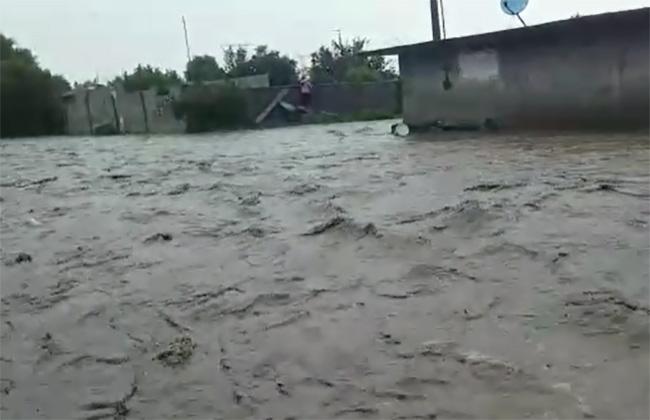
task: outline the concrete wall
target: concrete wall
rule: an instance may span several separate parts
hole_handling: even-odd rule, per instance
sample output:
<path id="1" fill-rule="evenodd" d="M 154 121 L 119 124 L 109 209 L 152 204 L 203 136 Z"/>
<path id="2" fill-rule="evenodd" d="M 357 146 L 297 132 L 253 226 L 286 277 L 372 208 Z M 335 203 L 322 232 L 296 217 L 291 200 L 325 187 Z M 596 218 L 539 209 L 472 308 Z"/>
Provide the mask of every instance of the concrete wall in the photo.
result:
<path id="1" fill-rule="evenodd" d="M 636 11 L 595 16 L 502 32 L 406 48 L 400 52 L 400 71 L 403 83 L 403 113 L 405 122 L 412 126 L 428 125 L 438 120 L 454 123 L 469 122 L 483 123 L 488 117 L 504 127 L 539 128 L 626 128 L 649 127 L 649 14 L 647 8 Z"/>
<path id="2" fill-rule="evenodd" d="M 115 125 L 115 114 L 113 103 L 112 91 L 108 88 L 104 86 L 98 86 L 90 89 L 82 88 L 77 88 L 69 92 L 65 96 L 64 102 L 66 109 L 67 133 L 74 135 L 89 135 L 96 127 L 107 124 Z"/>
<path id="3" fill-rule="evenodd" d="M 64 101 L 67 112 L 67 133 L 71 135 L 91 135 L 99 125 L 109 124 L 121 132 L 134 134 L 149 133 L 171 134 L 185 132 L 185 124 L 183 120 L 177 120 L 174 115 L 172 106 L 173 98 L 180 94 L 180 87 L 174 89 L 167 95 L 158 95 L 155 89 L 138 92 L 128 92 L 119 86 L 114 90 L 103 85 L 89 89 L 85 88 L 77 88 L 66 94 Z M 116 104 L 113 108 L 113 99 Z"/>
<path id="4" fill-rule="evenodd" d="M 109 125 L 116 127 L 114 101 L 113 103 L 114 97 L 110 88 L 103 86 L 99 86 L 89 91 L 88 101 L 89 101 L 92 124 L 94 129 L 100 126 Z"/>
<path id="5" fill-rule="evenodd" d="M 173 110 L 173 99 L 183 96 L 186 101 L 194 95 L 202 95 L 213 90 L 216 95 L 221 86 L 216 84 L 173 88 L 168 95 L 157 95 L 155 89 L 138 92 L 128 92 L 118 86 L 115 90 L 102 86 L 91 89 L 79 88 L 68 93 L 65 102 L 67 107 L 68 123 L 67 133 L 73 135 L 91 135 L 90 123 L 94 127 L 100 124 L 111 124 L 123 133 L 150 133 L 171 134 L 185 132 L 186 126 L 185 121 L 176 119 Z M 315 112 L 325 112 L 342 115 L 370 113 L 393 115 L 400 111 L 400 88 L 398 80 L 385 82 L 356 84 L 331 84 L 315 85 L 312 94 L 312 107 Z M 282 89 L 288 89 L 290 93 L 282 100 L 296 105 L 300 104 L 300 95 L 299 86 L 282 86 L 243 89 L 247 104 L 248 119 L 253 122 Z M 114 95 L 117 114 L 117 122 L 111 96 Z M 88 96 L 88 108 L 85 100 Z"/>
<path id="6" fill-rule="evenodd" d="M 63 100 L 66 107 L 66 117 L 67 133 L 71 135 L 86 135 L 91 133 L 91 123 L 88 118 L 86 96 L 89 91 L 86 89 L 77 88 L 67 93 Z"/>
<path id="7" fill-rule="evenodd" d="M 153 133 L 170 134 L 182 133 L 185 132 L 185 122 L 181 119 L 176 119 L 173 109 L 173 102 L 180 94 L 180 87 L 172 89 L 168 95 L 157 95 L 155 89 L 151 89 L 141 92 L 144 100 L 147 114 L 147 119 L 149 127 L 149 132 Z"/>
<path id="8" fill-rule="evenodd" d="M 203 85 L 223 85 L 227 83 L 231 83 L 240 88 L 260 88 L 269 87 L 270 83 L 269 74 L 264 74 L 260 75 L 255 75 L 211 81 L 206 82 L 202 82 Z"/>
<path id="9" fill-rule="evenodd" d="M 147 133 L 147 128 L 145 118 L 139 92 L 126 92 L 123 88 L 118 88 L 116 92 L 116 96 L 118 112 L 120 119 L 120 127 L 122 132 L 129 133 Z"/>
<path id="10" fill-rule="evenodd" d="M 355 84 L 327 84 L 314 86 L 312 97 L 312 107 L 318 111 L 323 111 L 341 114 L 350 114 L 366 112 L 373 112 L 389 114 L 397 114 L 400 110 L 400 89 L 399 82 L 395 80 L 391 81 Z"/>
<path id="11" fill-rule="evenodd" d="M 390 81 L 355 84 L 350 83 L 326 84 L 313 85 L 312 94 L 312 108 L 314 112 L 325 112 L 343 115 L 358 114 L 366 112 L 370 113 L 395 114 L 400 113 L 400 86 L 397 80 Z M 276 86 L 267 88 L 251 89 L 246 91 L 249 116 L 252 121 L 282 89 L 288 88 L 290 93 L 282 100 L 296 105 L 300 104 L 300 86 Z"/>

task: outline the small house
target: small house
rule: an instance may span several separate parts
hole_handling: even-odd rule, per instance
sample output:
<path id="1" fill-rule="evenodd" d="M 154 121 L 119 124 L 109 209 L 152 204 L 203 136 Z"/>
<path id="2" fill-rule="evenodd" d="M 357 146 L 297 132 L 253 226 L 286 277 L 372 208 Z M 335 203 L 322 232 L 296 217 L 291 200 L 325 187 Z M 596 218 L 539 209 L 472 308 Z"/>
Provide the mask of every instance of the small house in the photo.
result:
<path id="1" fill-rule="evenodd" d="M 402 87 L 403 119 L 412 129 L 434 125 L 487 125 L 508 128 L 542 129 L 601 128 L 649 128 L 649 44 L 650 8 L 580 17 L 533 26 L 382 49 L 363 53 L 369 55 L 398 55 Z"/>

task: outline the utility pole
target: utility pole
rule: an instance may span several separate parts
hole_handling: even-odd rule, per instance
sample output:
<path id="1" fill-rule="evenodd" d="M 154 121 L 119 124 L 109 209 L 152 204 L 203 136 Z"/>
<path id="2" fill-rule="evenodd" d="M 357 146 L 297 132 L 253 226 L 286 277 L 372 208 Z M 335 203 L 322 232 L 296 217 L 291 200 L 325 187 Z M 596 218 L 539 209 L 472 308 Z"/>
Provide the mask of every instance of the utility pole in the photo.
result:
<path id="1" fill-rule="evenodd" d="M 442 26 L 442 38 L 443 40 L 447 38 L 446 31 L 445 15 L 444 10 L 444 0 L 439 0 L 440 2 L 440 14 Z"/>
<path id="2" fill-rule="evenodd" d="M 441 33 L 439 13 L 438 6 L 438 0 L 430 0 L 431 16 L 432 33 L 433 41 L 441 41 Z"/>
<path id="3" fill-rule="evenodd" d="M 187 63 L 189 64 L 191 60 L 191 56 L 189 43 L 187 29 L 186 21 L 184 16 L 182 16 L 182 20 L 184 33 L 184 37 L 185 41 L 187 58 Z"/>

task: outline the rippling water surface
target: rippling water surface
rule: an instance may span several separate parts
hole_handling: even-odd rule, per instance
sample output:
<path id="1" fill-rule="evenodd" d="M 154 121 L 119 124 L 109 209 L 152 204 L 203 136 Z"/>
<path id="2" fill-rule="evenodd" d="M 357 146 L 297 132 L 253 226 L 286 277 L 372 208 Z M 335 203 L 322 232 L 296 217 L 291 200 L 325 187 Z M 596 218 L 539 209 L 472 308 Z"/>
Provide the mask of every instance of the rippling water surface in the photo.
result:
<path id="1" fill-rule="evenodd" d="M 348 418 L 561 417 L 648 418 L 650 160 L 647 135 L 482 136 L 471 134 L 405 140 L 388 135 L 388 122 L 305 127 L 198 136 L 29 139 L 1 142 L 1 249 L 2 255 L 1 418 Z"/>

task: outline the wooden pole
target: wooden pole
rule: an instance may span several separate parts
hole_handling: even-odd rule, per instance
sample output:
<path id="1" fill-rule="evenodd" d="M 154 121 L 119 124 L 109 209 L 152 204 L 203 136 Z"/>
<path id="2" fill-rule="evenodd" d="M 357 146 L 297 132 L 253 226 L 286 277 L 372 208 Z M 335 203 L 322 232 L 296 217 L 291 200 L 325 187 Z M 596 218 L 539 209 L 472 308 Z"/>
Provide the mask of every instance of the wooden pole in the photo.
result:
<path id="1" fill-rule="evenodd" d="M 144 120 L 145 132 L 148 133 L 150 132 L 148 113 L 148 110 L 146 105 L 144 96 L 143 91 L 138 91 L 140 99 L 141 104 L 141 108 L 143 115 Z"/>
<path id="2" fill-rule="evenodd" d="M 187 29 L 186 21 L 184 16 L 183 15 L 182 20 L 184 33 L 184 37 L 186 48 L 187 60 L 188 64 L 191 60 L 191 56 L 189 43 Z"/>

